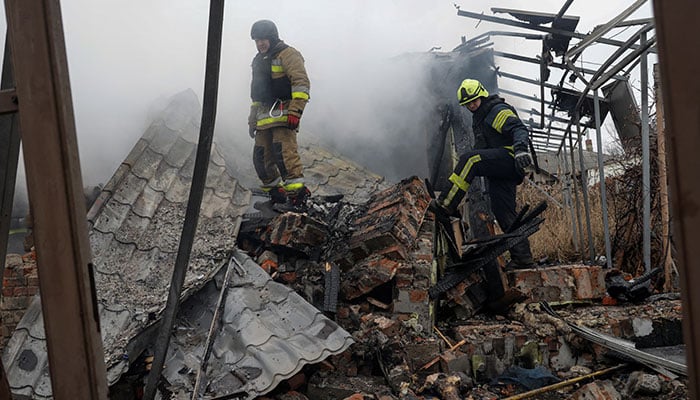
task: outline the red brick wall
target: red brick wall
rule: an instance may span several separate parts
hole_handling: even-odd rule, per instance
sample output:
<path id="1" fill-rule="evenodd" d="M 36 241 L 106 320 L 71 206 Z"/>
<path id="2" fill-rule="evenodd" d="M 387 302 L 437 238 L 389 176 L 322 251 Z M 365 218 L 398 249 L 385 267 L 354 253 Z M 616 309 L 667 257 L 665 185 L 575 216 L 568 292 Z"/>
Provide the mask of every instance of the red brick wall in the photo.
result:
<path id="1" fill-rule="evenodd" d="M 1 352 L 7 343 L 33 297 L 38 291 L 39 285 L 36 264 L 33 253 L 22 256 L 15 254 L 10 254 L 6 258 L 2 284 L 2 295 L 0 299 L 0 348 Z"/>

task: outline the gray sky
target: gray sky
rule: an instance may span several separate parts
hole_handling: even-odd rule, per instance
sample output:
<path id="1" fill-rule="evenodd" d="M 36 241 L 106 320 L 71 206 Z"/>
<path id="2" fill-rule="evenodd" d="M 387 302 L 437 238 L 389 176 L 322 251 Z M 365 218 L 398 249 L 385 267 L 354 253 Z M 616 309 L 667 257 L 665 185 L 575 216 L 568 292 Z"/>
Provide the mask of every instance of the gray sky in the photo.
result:
<path id="1" fill-rule="evenodd" d="M 271 19 L 277 24 L 282 39 L 303 53 L 312 84 L 311 100 L 302 122 L 302 135 L 307 131 L 319 136 L 338 135 L 350 141 L 377 140 L 386 132 L 378 132 L 373 94 L 403 89 L 408 97 L 421 94 L 411 92 L 410 78 L 402 80 L 406 71 L 395 71 L 394 79 L 377 81 L 386 59 L 407 52 L 423 52 L 437 45 L 447 52 L 460 43 L 460 36 L 472 37 L 489 30 L 499 30 L 505 26 L 459 17 L 453 1 L 417 0 L 358 0 L 339 3 L 319 0 L 258 0 L 246 2 L 227 2 L 226 9 L 216 134 L 218 139 L 232 141 L 247 154 L 253 145 L 247 134 L 247 115 L 249 103 L 250 63 L 256 51 L 249 35 L 250 24 L 259 19 Z M 86 183 L 106 182 L 149 123 L 149 111 L 156 102 L 190 87 L 202 98 L 208 10 L 208 0 L 68 0 L 62 2 L 62 9 L 83 175 Z M 577 31 L 586 32 L 610 19 L 628 6 L 632 0 L 575 0 L 567 14 L 582 16 Z M 462 9 L 490 14 L 490 7 L 516 8 L 555 13 L 565 1 L 542 0 L 535 2 L 512 0 L 456 2 Z M 539 51 L 539 44 L 534 44 L 529 54 L 524 50 L 529 44 L 519 38 L 497 41 L 500 50 L 535 56 Z M 651 16 L 651 6 L 647 5 L 634 16 Z M 397 112 L 411 113 L 410 106 Z"/>

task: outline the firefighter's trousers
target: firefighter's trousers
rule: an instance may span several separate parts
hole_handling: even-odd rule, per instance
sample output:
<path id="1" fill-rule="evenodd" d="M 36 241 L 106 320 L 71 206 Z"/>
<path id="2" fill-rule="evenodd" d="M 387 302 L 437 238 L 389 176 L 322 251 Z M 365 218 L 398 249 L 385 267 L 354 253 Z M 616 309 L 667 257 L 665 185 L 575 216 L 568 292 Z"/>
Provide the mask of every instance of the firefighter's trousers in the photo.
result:
<path id="1" fill-rule="evenodd" d="M 263 130 L 258 130 L 255 139 L 255 144 L 253 154 L 254 167 L 259 178 L 263 182 L 263 187 L 277 184 L 281 180 L 286 185 L 296 185 L 301 184 L 303 188 L 303 167 L 298 153 L 297 136 L 297 132 L 286 127 L 274 127 Z"/>
<path id="2" fill-rule="evenodd" d="M 450 178 L 452 185 L 450 189 L 440 194 L 439 202 L 449 210 L 455 210 L 465 196 L 469 186 L 475 177 L 480 176 L 486 177 L 492 211 L 499 225 L 504 231 L 508 229 L 516 218 L 516 188 L 523 180 L 523 172 L 516 168 L 512 152 L 505 148 L 497 148 L 468 151 L 461 156 L 454 172 Z M 510 249 L 511 257 L 515 262 L 522 264 L 532 263 L 532 257 L 529 242 L 526 238 Z"/>

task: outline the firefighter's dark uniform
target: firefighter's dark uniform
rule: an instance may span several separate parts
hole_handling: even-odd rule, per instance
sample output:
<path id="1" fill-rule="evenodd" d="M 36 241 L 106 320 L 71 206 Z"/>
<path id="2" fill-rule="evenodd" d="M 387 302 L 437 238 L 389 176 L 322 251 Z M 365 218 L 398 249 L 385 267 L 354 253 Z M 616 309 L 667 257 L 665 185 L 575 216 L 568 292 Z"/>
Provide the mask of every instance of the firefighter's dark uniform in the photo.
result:
<path id="1" fill-rule="evenodd" d="M 304 180 L 301 161 L 298 152 L 296 131 L 288 128 L 288 116 L 293 115 L 300 118 L 309 99 L 310 83 L 304 65 L 304 60 L 299 51 L 279 40 L 265 53 L 257 54 L 252 63 L 252 74 L 251 93 L 252 103 L 248 121 L 251 130 L 256 131 L 253 160 L 256 172 L 262 183 L 263 190 L 268 191 L 281 185 L 287 193 L 294 193 L 304 189 Z"/>
<path id="2" fill-rule="evenodd" d="M 465 195 L 473 179 L 478 176 L 487 177 L 488 189 L 492 210 L 501 228 L 506 231 L 516 218 L 516 186 L 523 182 L 524 171 L 516 166 L 514 160 L 514 152 L 528 151 L 528 130 L 518 117 L 515 110 L 496 94 L 482 99 L 481 105 L 473 114 L 473 129 L 476 143 L 475 150 L 469 151 L 461 155 L 454 173 L 450 176 L 451 188 L 441 194 L 438 203 L 451 212 L 455 212 Z M 510 249 L 511 258 L 516 266 L 529 266 L 533 264 L 529 241 L 525 239 Z"/>

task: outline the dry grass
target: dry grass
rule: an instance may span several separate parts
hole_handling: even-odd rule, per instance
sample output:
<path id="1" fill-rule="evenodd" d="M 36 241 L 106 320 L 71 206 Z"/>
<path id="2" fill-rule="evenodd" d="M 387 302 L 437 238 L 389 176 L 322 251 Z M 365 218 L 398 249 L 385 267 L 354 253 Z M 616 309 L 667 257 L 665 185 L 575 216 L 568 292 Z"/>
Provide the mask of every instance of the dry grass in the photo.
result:
<path id="1" fill-rule="evenodd" d="M 544 200 L 548 202 L 548 208 L 543 214 L 545 220 L 539 231 L 530 237 L 531 248 L 535 259 L 547 258 L 551 261 L 562 262 L 574 262 L 589 258 L 588 239 L 585 212 L 583 205 L 583 199 L 579 191 L 579 196 L 584 244 L 583 251 L 577 251 L 578 243 L 574 244 L 571 212 L 569 207 L 559 207 L 556 202 L 565 205 L 562 184 L 546 187 L 540 186 L 554 201 L 544 194 L 530 183 L 526 182 L 518 187 L 517 205 L 521 207 L 526 204 L 533 206 Z M 595 255 L 605 255 L 601 200 L 599 191 L 594 189 L 589 191 L 590 219 Z M 614 226 L 613 220 L 609 223 Z"/>

